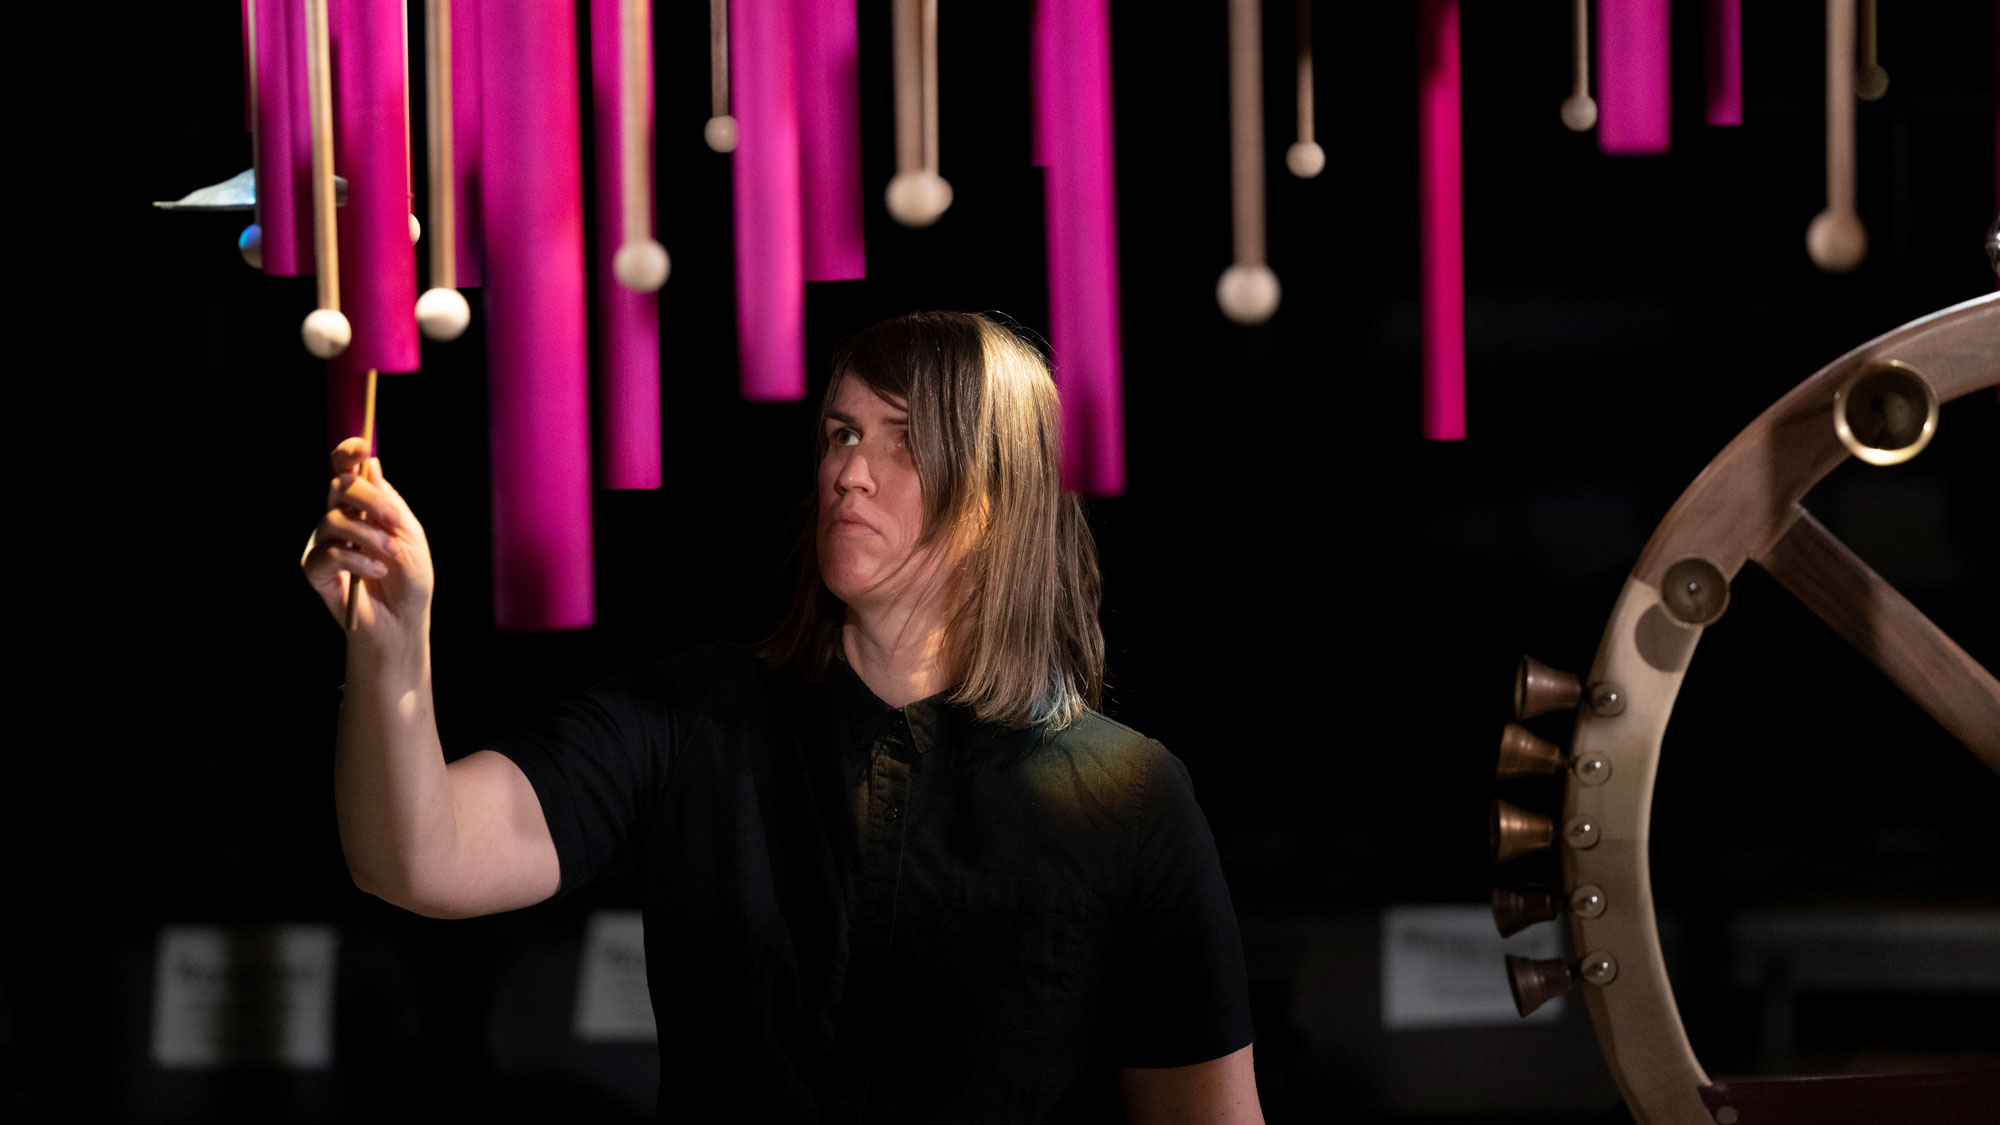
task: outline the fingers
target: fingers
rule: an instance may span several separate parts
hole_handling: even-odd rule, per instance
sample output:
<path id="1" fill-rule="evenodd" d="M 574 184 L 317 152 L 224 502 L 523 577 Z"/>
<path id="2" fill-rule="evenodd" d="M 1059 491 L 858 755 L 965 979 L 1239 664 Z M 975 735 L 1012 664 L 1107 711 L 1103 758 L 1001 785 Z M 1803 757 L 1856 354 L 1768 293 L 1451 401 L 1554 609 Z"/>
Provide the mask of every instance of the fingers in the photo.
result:
<path id="1" fill-rule="evenodd" d="M 383 578 L 389 574 L 389 566 L 382 561 L 347 547 L 329 546 L 326 552 L 328 558 L 339 570 L 369 578 Z"/>
<path id="2" fill-rule="evenodd" d="M 381 524 L 391 530 L 413 530 L 414 517 L 407 505 L 382 474 L 379 459 L 369 458 L 362 467 L 364 476 L 347 473 L 335 477 L 330 483 L 327 504 L 329 510 L 344 511 Z"/>
<path id="3" fill-rule="evenodd" d="M 379 521 L 365 522 L 338 508 L 328 512 L 315 532 L 316 541 L 333 546 L 351 546 L 383 560 L 395 560 L 401 555 L 401 546 L 392 529 Z"/>
<path id="4" fill-rule="evenodd" d="M 366 444 L 361 437 L 350 437 L 339 443 L 332 452 L 331 457 L 333 471 L 338 475 L 354 473 L 365 457 Z"/>

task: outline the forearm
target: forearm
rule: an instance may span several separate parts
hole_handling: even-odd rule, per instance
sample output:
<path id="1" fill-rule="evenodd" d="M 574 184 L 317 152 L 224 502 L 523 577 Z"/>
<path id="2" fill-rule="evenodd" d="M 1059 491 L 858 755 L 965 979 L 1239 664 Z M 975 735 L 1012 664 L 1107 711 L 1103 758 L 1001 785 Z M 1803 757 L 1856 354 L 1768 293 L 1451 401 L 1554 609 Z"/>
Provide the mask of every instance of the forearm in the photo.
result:
<path id="1" fill-rule="evenodd" d="M 435 721 L 427 628 L 418 630 L 418 640 L 379 646 L 359 637 L 350 637 L 335 759 L 335 784 L 339 832 L 350 872 L 360 889 L 411 909 L 421 909 L 423 885 L 448 873 L 456 854 L 456 820 L 451 785 Z"/>

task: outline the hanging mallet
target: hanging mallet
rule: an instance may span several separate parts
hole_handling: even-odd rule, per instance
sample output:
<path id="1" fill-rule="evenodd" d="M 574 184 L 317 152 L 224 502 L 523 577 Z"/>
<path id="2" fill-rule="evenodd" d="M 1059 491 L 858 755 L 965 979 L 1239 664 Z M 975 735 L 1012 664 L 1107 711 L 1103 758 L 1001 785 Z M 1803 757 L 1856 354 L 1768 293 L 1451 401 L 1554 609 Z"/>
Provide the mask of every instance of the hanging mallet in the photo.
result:
<path id="1" fill-rule="evenodd" d="M 1866 255 L 1868 234 L 1856 211 L 1854 108 L 1855 0 L 1828 0 L 1826 40 L 1826 103 L 1827 207 L 1811 221 L 1805 238 L 1810 259 L 1825 273 L 1845 273 L 1859 265 Z"/>
<path id="2" fill-rule="evenodd" d="M 336 206 L 333 177 L 333 136 L 326 0 L 307 0 L 308 74 L 312 151 L 311 162 L 318 307 L 304 319 L 302 334 L 307 351 L 319 358 L 330 359 L 342 353 L 353 339 L 351 325 L 339 309 L 338 251 L 335 227 Z"/>
<path id="3" fill-rule="evenodd" d="M 704 141 L 712 151 L 722 154 L 732 153 L 737 146 L 737 123 L 729 111 L 729 71 L 728 0 L 710 0 L 711 116 L 704 126 Z"/>
<path id="4" fill-rule="evenodd" d="M 1258 0 L 1231 0 L 1229 7 L 1230 118 L 1234 262 L 1220 276 L 1216 291 L 1218 304 L 1224 315 L 1238 324 L 1255 325 L 1269 320 L 1280 304 L 1280 282 L 1266 262 L 1262 159 L 1261 40 Z"/>
<path id="5" fill-rule="evenodd" d="M 891 216 L 904 227 L 923 228 L 934 224 L 950 206 L 954 197 L 950 184 L 939 174 L 937 72 L 937 0 L 896 0 L 893 6 L 897 171 L 886 189 L 886 207 Z"/>
<path id="6" fill-rule="evenodd" d="M 651 231 L 651 151 L 648 106 L 648 86 L 650 25 L 648 0 L 620 0 L 621 129 L 623 241 L 613 260 L 613 275 L 626 289 L 644 293 L 655 292 L 663 286 L 670 272 L 670 256 Z"/>
<path id="7" fill-rule="evenodd" d="M 1298 140 L 1287 149 L 1286 164 L 1289 171 L 1298 178 L 1313 178 L 1320 174 L 1325 165 L 1325 153 L 1314 137 L 1313 57 L 1311 33 L 1311 0 L 1296 0 L 1296 67 Z"/>
<path id="8" fill-rule="evenodd" d="M 1589 40 L 1587 0 L 1571 0 L 1571 13 L 1572 93 L 1563 102 L 1559 110 L 1562 123 L 1573 132 L 1586 132 L 1596 124 L 1597 107 L 1589 92 Z"/>
<path id="9" fill-rule="evenodd" d="M 451 90 L 451 0 L 426 0 L 426 58 L 430 211 L 432 232 L 430 249 L 432 286 L 416 302 L 415 313 L 422 335 L 437 341 L 452 341 L 462 335 L 470 322 L 469 305 L 456 287 L 455 226 L 453 182 L 454 177 Z M 372 424 L 372 375 L 367 417 Z"/>

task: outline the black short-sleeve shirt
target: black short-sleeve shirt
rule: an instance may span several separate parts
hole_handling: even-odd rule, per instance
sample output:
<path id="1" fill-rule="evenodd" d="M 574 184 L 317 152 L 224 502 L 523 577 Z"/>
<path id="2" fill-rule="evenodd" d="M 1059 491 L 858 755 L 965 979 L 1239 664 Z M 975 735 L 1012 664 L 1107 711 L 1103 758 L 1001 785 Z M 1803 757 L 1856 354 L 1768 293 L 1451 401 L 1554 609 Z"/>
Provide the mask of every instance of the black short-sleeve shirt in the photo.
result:
<path id="1" fill-rule="evenodd" d="M 640 872 L 650 993 L 661 1037 L 661 1118 L 708 1110 L 758 1121 L 963 1121 L 1118 1120 L 1117 1066 L 1172 1067 L 1219 1058 L 1253 1041 L 1240 939 L 1213 841 L 1181 762 L 1156 742 L 1092 712 L 1061 730 L 1005 731 L 935 697 L 898 709 L 883 704 L 841 660 L 819 685 L 766 669 L 745 646 L 713 645 L 627 672 L 567 700 L 543 721 L 491 745 L 520 766 L 538 794 L 559 857 L 565 894 L 628 849 Z"/>

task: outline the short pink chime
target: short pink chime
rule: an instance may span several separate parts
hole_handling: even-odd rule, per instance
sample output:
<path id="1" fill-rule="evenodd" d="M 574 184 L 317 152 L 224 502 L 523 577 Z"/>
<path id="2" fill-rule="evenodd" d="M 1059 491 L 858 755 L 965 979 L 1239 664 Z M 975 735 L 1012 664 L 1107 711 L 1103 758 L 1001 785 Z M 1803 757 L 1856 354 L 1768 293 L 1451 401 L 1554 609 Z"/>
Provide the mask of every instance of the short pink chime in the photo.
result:
<path id="1" fill-rule="evenodd" d="M 1597 68 L 1599 72 L 1598 137 L 1600 151 L 1613 155 L 1647 155 L 1667 152 L 1670 146 L 1669 0 L 1598 0 Z"/>
<path id="2" fill-rule="evenodd" d="M 1063 410 L 1063 486 L 1097 496 L 1119 496 L 1125 489 L 1122 376 L 1110 72 L 1109 12 L 1106 0 L 1039 0 L 1033 29 L 1036 157 L 1045 168 L 1046 232 L 1051 344 Z"/>

